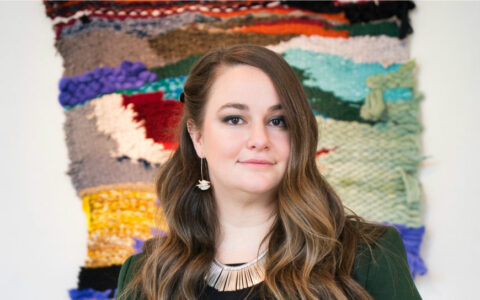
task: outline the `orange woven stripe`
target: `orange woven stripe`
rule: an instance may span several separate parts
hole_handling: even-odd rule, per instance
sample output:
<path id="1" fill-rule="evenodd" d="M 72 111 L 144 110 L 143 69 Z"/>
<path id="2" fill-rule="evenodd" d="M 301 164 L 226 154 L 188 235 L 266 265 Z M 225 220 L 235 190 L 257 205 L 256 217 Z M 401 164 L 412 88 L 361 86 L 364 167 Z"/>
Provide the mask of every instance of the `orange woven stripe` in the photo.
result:
<path id="1" fill-rule="evenodd" d="M 238 28 L 233 28 L 232 31 L 245 33 L 250 32 L 269 34 L 303 34 L 309 36 L 314 35 L 318 35 L 328 37 L 338 37 L 347 38 L 349 32 L 346 30 L 329 30 L 317 25 L 305 24 L 300 24 L 290 23 L 288 24 L 259 25 L 254 25 L 246 26 Z"/>
<path id="2" fill-rule="evenodd" d="M 333 21 L 336 21 L 344 23 L 350 24 L 350 21 L 346 17 L 344 12 L 340 12 L 335 14 L 322 13 L 318 13 L 318 14 L 326 19 Z"/>

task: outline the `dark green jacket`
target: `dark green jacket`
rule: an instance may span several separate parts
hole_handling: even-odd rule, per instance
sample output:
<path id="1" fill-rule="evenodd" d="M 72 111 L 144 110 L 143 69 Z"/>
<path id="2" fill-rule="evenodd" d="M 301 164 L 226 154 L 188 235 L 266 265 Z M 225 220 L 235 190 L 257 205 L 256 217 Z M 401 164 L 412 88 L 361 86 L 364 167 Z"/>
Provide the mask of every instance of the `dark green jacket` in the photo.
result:
<path id="1" fill-rule="evenodd" d="M 371 252 L 364 247 L 358 247 L 353 270 L 353 278 L 360 284 L 376 299 L 406 300 L 415 299 L 421 299 L 410 273 L 404 246 L 398 231 L 393 227 L 387 227 L 386 231 L 379 239 Z M 142 254 L 132 255 L 126 260 L 121 269 L 118 282 L 117 295 L 123 290 L 134 274 L 133 267 Z"/>

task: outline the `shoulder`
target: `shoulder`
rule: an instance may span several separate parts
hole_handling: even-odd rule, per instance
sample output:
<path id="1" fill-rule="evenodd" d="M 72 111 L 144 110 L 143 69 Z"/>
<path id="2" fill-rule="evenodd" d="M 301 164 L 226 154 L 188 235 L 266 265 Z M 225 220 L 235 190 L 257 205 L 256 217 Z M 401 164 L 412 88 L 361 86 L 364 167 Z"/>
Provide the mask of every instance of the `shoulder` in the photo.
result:
<path id="1" fill-rule="evenodd" d="M 363 244 L 357 247 L 356 255 L 354 264 L 353 275 L 354 279 L 358 282 L 376 299 L 421 299 L 413 281 L 410 271 L 404 245 L 399 233 L 394 227 L 388 226 L 381 226 L 382 232 L 375 241 L 367 245 Z M 372 225 L 376 227 L 381 225 Z"/>
<path id="2" fill-rule="evenodd" d="M 129 257 L 123 264 L 120 271 L 119 278 L 119 282 L 120 284 L 120 279 L 122 279 L 127 282 L 131 279 L 132 275 L 136 275 L 134 273 L 138 271 L 139 268 L 142 261 L 144 260 L 145 256 L 144 252 L 140 252 L 142 253 L 135 254 Z"/>
<path id="3" fill-rule="evenodd" d="M 164 240 L 165 242 L 165 236 L 158 236 L 149 239 L 145 241 L 142 247 L 142 252 L 130 256 L 123 264 L 120 270 L 117 286 L 117 290 L 116 294 L 119 295 L 126 289 L 131 289 L 127 286 L 133 281 L 135 281 L 134 285 L 137 287 L 139 282 L 137 280 L 137 276 L 141 270 L 145 262 L 153 253 L 156 247 L 159 247 Z M 138 295 L 141 293 L 137 290 L 135 300 L 139 298 L 144 299 Z M 125 296 L 127 297 L 121 299 L 131 299 L 130 296 Z"/>
<path id="4" fill-rule="evenodd" d="M 123 292 L 126 287 L 132 280 L 139 270 L 141 263 L 144 258 L 144 253 L 142 252 L 137 254 L 130 256 L 123 264 L 120 270 L 118 279 L 117 288 L 116 294 L 118 295 Z"/>
<path id="5" fill-rule="evenodd" d="M 140 252 L 142 253 L 135 254 L 129 257 L 123 264 L 121 268 L 119 277 L 121 278 L 123 277 L 124 279 L 132 275 L 132 272 L 134 268 L 138 263 L 144 256 L 144 252 Z"/>

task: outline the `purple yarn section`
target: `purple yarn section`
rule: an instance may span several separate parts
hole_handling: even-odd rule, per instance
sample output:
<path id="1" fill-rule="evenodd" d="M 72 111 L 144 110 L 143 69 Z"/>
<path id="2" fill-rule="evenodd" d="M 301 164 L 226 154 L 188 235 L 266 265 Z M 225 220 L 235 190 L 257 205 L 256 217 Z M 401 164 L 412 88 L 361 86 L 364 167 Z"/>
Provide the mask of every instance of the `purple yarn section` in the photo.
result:
<path id="1" fill-rule="evenodd" d="M 167 232 L 163 230 L 160 230 L 156 228 L 151 228 L 152 235 L 155 236 L 163 236 L 167 234 Z"/>
<path id="2" fill-rule="evenodd" d="M 131 238 L 134 240 L 134 245 L 132 246 L 135 250 L 135 254 L 142 252 L 143 245 L 145 241 L 145 240 L 134 237 Z M 167 232 L 162 230 L 157 229 L 152 227 L 151 230 L 153 236 L 163 236 L 167 234 Z"/>
<path id="3" fill-rule="evenodd" d="M 98 67 L 79 76 L 68 77 L 64 77 L 60 80 L 59 85 L 60 92 L 59 99 L 60 104 L 64 107 L 71 107 L 85 102 L 98 96 L 111 93 L 117 90 L 138 88 L 147 83 L 153 82 L 158 76 L 154 73 L 150 72 L 142 62 L 137 62 L 123 61 L 120 66 L 115 68 L 107 67 Z"/>
<path id="4" fill-rule="evenodd" d="M 133 241 L 134 239 L 134 243 L 133 247 L 135 250 L 135 254 L 140 253 L 142 251 L 143 243 L 144 245 L 144 241 L 143 239 L 135 238 L 137 237 L 132 237 Z"/>
<path id="5" fill-rule="evenodd" d="M 110 289 L 103 291 L 99 291 L 89 288 L 87 289 L 73 289 L 69 290 L 69 295 L 71 300 L 106 300 L 113 299 L 112 295 L 114 295 L 116 291 L 117 290 Z"/>
<path id="6" fill-rule="evenodd" d="M 414 279 L 416 275 L 422 275 L 426 274 L 427 270 L 423 260 L 420 255 L 420 248 L 425 230 L 424 226 L 417 228 L 408 227 L 404 225 L 398 224 L 392 224 L 398 230 L 401 237 L 406 250 L 409 266 Z"/>

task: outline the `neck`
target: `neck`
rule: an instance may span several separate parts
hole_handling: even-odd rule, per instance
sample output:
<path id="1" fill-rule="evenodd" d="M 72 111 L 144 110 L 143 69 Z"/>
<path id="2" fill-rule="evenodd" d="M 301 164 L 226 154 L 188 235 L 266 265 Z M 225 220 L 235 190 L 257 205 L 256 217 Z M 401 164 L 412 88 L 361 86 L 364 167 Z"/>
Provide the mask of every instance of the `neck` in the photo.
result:
<path id="1" fill-rule="evenodd" d="M 258 195 L 243 193 L 232 193 L 230 190 L 228 193 L 216 190 L 214 193 L 217 205 L 217 213 L 221 229 L 217 247 L 217 260 L 224 264 L 233 263 L 243 263 L 248 262 L 256 258 L 258 254 L 264 251 L 268 246 L 268 239 L 260 246 L 262 240 L 267 234 L 275 220 L 276 212 L 276 200 L 273 193 Z"/>

